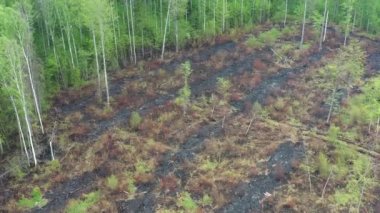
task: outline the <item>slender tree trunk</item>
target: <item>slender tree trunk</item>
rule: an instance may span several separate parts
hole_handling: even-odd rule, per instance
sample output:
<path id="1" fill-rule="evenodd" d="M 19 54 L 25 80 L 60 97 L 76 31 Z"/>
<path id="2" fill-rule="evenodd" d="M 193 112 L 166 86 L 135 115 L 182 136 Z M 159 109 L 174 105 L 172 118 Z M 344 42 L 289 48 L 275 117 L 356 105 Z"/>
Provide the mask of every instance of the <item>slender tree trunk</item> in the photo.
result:
<path id="1" fill-rule="evenodd" d="M 175 8 L 175 32 L 176 48 L 176 53 L 180 52 L 179 51 L 179 34 L 178 30 L 179 32 L 178 25 L 178 0 L 175 0 L 176 3 Z"/>
<path id="2" fill-rule="evenodd" d="M 24 113 L 24 117 L 25 121 L 27 127 L 28 135 L 29 140 L 32 153 L 34 164 L 36 167 L 38 164 L 36 157 L 33 141 L 33 139 L 32 128 L 31 128 L 29 119 L 27 113 L 27 109 L 24 103 L 23 109 Z"/>
<path id="3" fill-rule="evenodd" d="M 326 122 L 327 123 L 331 122 L 330 121 L 330 120 L 332 113 L 334 104 L 334 100 L 336 89 L 334 88 L 332 96 L 332 99 L 330 105 L 328 116 Z"/>
<path id="4" fill-rule="evenodd" d="M 41 130 L 44 135 L 44 127 L 42 121 L 39 104 L 37 95 L 35 90 L 34 85 L 31 68 L 29 59 L 27 55 L 26 51 L 24 47 L 22 47 L 24 58 L 26 62 L 27 66 L 28 74 L 31 87 L 33 97 L 35 106 L 37 113 L 40 125 Z M 20 37 L 21 39 L 21 36 Z"/>
<path id="5" fill-rule="evenodd" d="M 305 0 L 304 11 L 303 19 L 302 32 L 300 46 L 300 48 L 302 48 L 304 40 L 305 28 L 306 17 L 307 9 L 307 0 Z"/>
<path id="6" fill-rule="evenodd" d="M 94 47 L 95 56 L 96 66 L 96 71 L 98 83 L 98 95 L 99 101 L 100 101 L 102 97 L 101 86 L 100 68 L 99 64 L 98 53 L 96 40 L 96 36 L 94 30 L 92 30 L 93 43 Z"/>
<path id="7" fill-rule="evenodd" d="M 240 17 L 241 16 L 240 18 L 241 26 L 245 25 L 244 24 L 244 18 L 243 14 L 244 4 L 244 0 L 241 0 Z"/>
<path id="8" fill-rule="evenodd" d="M 327 31 L 328 21 L 329 15 L 329 11 L 327 11 L 325 23 L 325 27 L 324 32 L 323 41 L 327 40 L 326 39 Z"/>
<path id="9" fill-rule="evenodd" d="M 206 29 L 206 0 L 203 0 L 203 4 L 204 2 L 203 7 L 203 30 L 205 33 Z"/>
<path id="10" fill-rule="evenodd" d="M 225 14 L 226 8 L 225 10 L 226 6 L 225 3 L 226 5 L 226 0 L 221 0 L 223 1 L 222 10 L 222 32 L 226 31 L 225 30 Z"/>
<path id="11" fill-rule="evenodd" d="M 285 5 L 285 9 L 284 24 L 284 29 L 286 26 L 287 19 L 288 7 L 288 0 L 286 0 Z"/>
<path id="12" fill-rule="evenodd" d="M 24 107 L 25 103 L 24 89 L 22 85 L 22 76 L 21 74 L 22 70 L 19 63 L 17 63 L 17 55 L 14 49 L 8 49 L 7 53 L 12 70 L 14 79 L 18 93 L 21 98 L 21 103 Z M 14 108 L 15 113 L 19 132 L 20 136 L 20 141 L 25 152 L 28 162 L 29 167 L 30 165 L 30 159 L 27 147 L 25 140 L 25 138 L 20 119 L 18 110 L 14 100 L 13 96 L 10 96 L 13 108 Z M 21 86 L 20 84 L 21 81 Z"/>
<path id="13" fill-rule="evenodd" d="M 134 64 L 136 64 L 137 63 L 136 48 L 135 36 L 134 23 L 134 16 L 133 9 L 134 1 L 132 0 L 130 0 L 130 10 L 131 22 L 132 36 L 133 44 L 133 48 Z"/>
<path id="14" fill-rule="evenodd" d="M 116 29 L 115 18 L 113 13 L 115 12 L 112 9 L 111 14 L 112 23 L 113 33 L 114 42 L 115 50 L 115 56 L 118 58 L 119 57 L 117 41 L 117 34 Z"/>
<path id="15" fill-rule="evenodd" d="M 77 52 L 76 42 L 74 36 L 74 35 L 72 32 L 71 35 L 73 46 L 75 58 L 76 63 L 79 67 L 78 51 Z"/>
<path id="16" fill-rule="evenodd" d="M 107 107 L 110 107 L 110 98 L 109 94 L 108 79 L 106 63 L 105 48 L 104 34 L 105 34 L 103 26 L 103 22 L 102 24 L 101 22 L 99 28 L 100 26 L 101 43 L 102 50 L 103 62 L 103 67 L 104 77 L 106 92 L 107 103 Z"/>
<path id="17" fill-rule="evenodd" d="M 368 17 L 367 24 L 366 31 L 368 34 L 369 31 L 370 21 Z"/>
<path id="18" fill-rule="evenodd" d="M 324 26 L 326 18 L 327 12 L 327 0 L 325 0 L 324 13 L 324 17 L 321 27 L 320 39 L 319 44 L 319 50 L 322 50 L 323 43 L 323 39 L 325 26 Z"/>
<path id="19" fill-rule="evenodd" d="M 168 7 L 167 15 L 166 20 L 164 32 L 163 42 L 162 47 L 161 60 L 165 59 L 164 58 L 165 48 L 166 36 L 168 25 L 169 20 L 170 16 L 170 11 L 171 1 L 173 0 L 169 0 Z"/>
<path id="20" fill-rule="evenodd" d="M 15 112 L 16 118 L 18 129 L 20 136 L 21 143 L 25 153 L 28 160 L 28 163 L 30 167 L 30 163 L 29 161 L 30 159 L 25 140 L 25 137 L 22 128 L 20 119 L 18 110 L 15 103 L 13 96 L 11 96 L 11 100 L 13 108 Z"/>
<path id="21" fill-rule="evenodd" d="M 127 17 L 128 33 L 129 41 L 130 57 L 131 62 L 133 62 L 133 47 L 132 42 L 131 29 L 130 24 L 129 5 L 128 0 L 126 0 L 126 5 Z"/>
<path id="22" fill-rule="evenodd" d="M 73 67 L 75 70 L 75 66 L 73 53 L 71 44 L 70 33 L 70 28 L 68 24 L 66 26 L 66 33 L 69 49 L 70 57 L 72 65 L 72 69 Z"/>
<path id="23" fill-rule="evenodd" d="M 163 4 L 162 0 L 160 0 L 160 29 L 161 35 L 163 32 Z"/>
<path id="24" fill-rule="evenodd" d="M 144 29 L 142 29 L 142 30 L 141 45 L 142 55 L 143 59 L 145 56 L 144 41 Z"/>
<path id="25" fill-rule="evenodd" d="M 249 132 L 252 124 L 254 120 L 255 116 L 254 114 L 251 119 L 248 127 L 245 133 L 245 135 L 248 135 Z"/>
<path id="26" fill-rule="evenodd" d="M 214 5 L 213 16 L 213 22 L 214 34 L 214 38 L 216 35 L 216 9 L 219 2 L 219 0 L 215 0 L 217 1 L 214 1 Z"/>

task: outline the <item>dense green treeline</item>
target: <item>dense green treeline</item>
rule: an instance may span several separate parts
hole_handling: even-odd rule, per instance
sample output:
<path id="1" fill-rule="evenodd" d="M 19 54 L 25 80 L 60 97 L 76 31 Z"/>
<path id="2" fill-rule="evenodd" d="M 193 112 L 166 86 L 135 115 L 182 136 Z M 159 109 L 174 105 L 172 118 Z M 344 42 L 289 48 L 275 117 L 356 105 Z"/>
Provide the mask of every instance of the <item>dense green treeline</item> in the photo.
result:
<path id="1" fill-rule="evenodd" d="M 289 22 L 301 25 L 306 19 L 319 27 L 332 22 L 342 28 L 348 38 L 353 28 L 360 28 L 371 33 L 377 33 L 380 29 L 380 2 L 376 0 L 360 1 L 352 0 L 217 0 L 46 0 L 0 0 L 0 135 L 0 152 L 6 148 L 9 140 L 19 138 L 21 148 L 27 157 L 37 164 L 34 144 L 35 134 L 46 133 L 43 124 L 44 111 L 48 105 L 47 100 L 60 89 L 79 86 L 89 80 L 96 79 L 98 87 L 97 97 L 108 105 L 110 101 L 108 90 L 108 71 L 130 64 L 136 64 L 138 59 L 147 57 L 164 58 L 166 47 L 178 52 L 186 43 L 212 37 L 232 29 L 250 27 L 268 20 L 285 25 Z"/>

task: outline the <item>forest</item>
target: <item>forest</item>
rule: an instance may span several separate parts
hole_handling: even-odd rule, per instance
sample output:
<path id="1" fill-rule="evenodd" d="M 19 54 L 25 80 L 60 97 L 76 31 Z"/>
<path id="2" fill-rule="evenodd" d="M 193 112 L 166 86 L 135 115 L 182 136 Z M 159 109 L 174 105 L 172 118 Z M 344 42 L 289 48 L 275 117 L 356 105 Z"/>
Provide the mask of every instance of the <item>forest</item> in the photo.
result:
<path id="1" fill-rule="evenodd" d="M 0 212 L 266 212 L 380 212 L 380 1 L 375 0 L 70 0 L 0 0 Z"/>

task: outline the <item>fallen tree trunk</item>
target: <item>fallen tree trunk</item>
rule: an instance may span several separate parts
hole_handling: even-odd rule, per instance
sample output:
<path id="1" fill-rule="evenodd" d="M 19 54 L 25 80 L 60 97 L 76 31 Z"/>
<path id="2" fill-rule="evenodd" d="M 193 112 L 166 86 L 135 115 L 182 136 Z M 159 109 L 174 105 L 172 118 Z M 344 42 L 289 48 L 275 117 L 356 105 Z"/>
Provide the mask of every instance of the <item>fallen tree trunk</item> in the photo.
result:
<path id="1" fill-rule="evenodd" d="M 301 125 L 297 125 L 285 123 L 281 123 L 273 120 L 267 119 L 263 121 L 273 126 L 281 127 L 279 126 L 281 126 L 289 128 L 295 128 L 302 132 L 302 135 L 319 139 L 327 143 L 330 143 L 330 141 L 326 135 L 324 133 L 320 132 L 313 132 L 307 129 L 306 129 Z M 379 153 L 375 151 L 369 150 L 356 144 L 352 141 L 345 140 L 341 139 L 337 139 L 337 143 L 340 143 L 349 147 L 361 153 L 369 156 L 375 158 L 379 158 L 380 160 L 380 153 Z"/>

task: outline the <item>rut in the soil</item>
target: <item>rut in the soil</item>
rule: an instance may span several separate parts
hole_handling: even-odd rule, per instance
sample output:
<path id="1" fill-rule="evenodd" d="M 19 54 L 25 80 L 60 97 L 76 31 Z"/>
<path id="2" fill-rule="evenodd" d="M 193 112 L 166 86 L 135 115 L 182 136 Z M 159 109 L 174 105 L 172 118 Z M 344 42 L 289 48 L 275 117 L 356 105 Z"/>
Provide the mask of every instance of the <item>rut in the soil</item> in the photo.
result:
<path id="1" fill-rule="evenodd" d="M 236 49 L 236 43 L 232 42 L 228 42 L 216 45 L 204 48 L 194 53 L 182 56 L 174 59 L 168 63 L 163 64 L 161 68 L 165 70 L 170 74 L 173 74 L 176 68 L 178 68 L 183 62 L 188 60 L 196 63 L 200 63 L 208 61 L 210 57 L 217 53 L 221 51 L 226 51 L 230 52 L 232 50 Z M 89 94 L 89 95 L 72 102 L 68 104 L 61 106 L 60 109 L 62 115 L 66 115 L 72 112 L 78 111 L 82 111 L 91 103 L 96 103 L 96 98 L 95 91 Z M 122 88 L 130 82 L 138 80 L 143 80 L 143 77 L 135 76 L 127 77 L 121 79 L 114 80 L 110 83 L 109 92 L 110 96 L 114 97 L 118 95 L 122 92 Z"/>
<path id="2" fill-rule="evenodd" d="M 45 198 L 49 201 L 47 205 L 42 208 L 38 208 L 31 211 L 37 213 L 42 213 L 57 212 L 62 209 L 63 209 L 69 199 L 74 199 L 78 197 L 84 193 L 88 193 L 91 189 L 92 184 L 97 178 L 96 172 L 92 171 L 90 172 L 86 172 L 81 175 L 63 183 L 59 185 L 53 189 L 49 191 L 44 194 L 44 198 Z"/>
<path id="3" fill-rule="evenodd" d="M 240 60 L 236 61 L 232 64 L 221 70 L 217 72 L 212 72 L 210 76 L 207 79 L 194 81 L 190 83 L 191 93 L 191 98 L 193 99 L 203 94 L 208 91 L 211 91 L 215 89 L 215 85 L 218 77 L 227 78 L 236 75 L 240 75 L 246 72 L 252 72 L 252 61 L 257 58 L 262 58 L 264 54 L 269 53 L 269 49 L 263 50 L 265 51 L 251 53 Z M 137 111 L 142 116 L 144 116 L 151 111 L 151 108 L 156 107 L 162 106 L 169 101 L 174 100 L 179 88 L 169 91 L 167 95 L 162 95 L 152 100 L 148 101 L 137 109 L 125 108 L 119 111 L 115 116 L 110 119 L 103 120 L 97 122 L 96 128 L 92 132 L 88 134 L 84 141 L 89 141 L 93 140 L 97 138 L 105 132 L 115 126 L 120 125 L 128 125 L 128 119 L 132 111 Z"/>
<path id="4" fill-rule="evenodd" d="M 277 149 L 267 162 L 267 167 L 269 170 L 269 175 L 260 175 L 253 178 L 247 183 L 244 183 L 237 187 L 235 194 L 235 199 L 217 211 L 217 212 L 230 213 L 243 213 L 250 212 L 261 209 L 264 205 L 262 205 L 265 197 L 265 193 L 270 193 L 275 190 L 275 188 L 284 184 L 284 180 L 279 178 L 285 178 L 283 177 L 278 177 L 279 175 L 288 176 L 293 170 L 292 166 L 292 162 L 296 161 L 300 161 L 304 156 L 305 152 L 305 148 L 303 142 L 300 142 L 295 144 L 290 141 L 278 145 L 280 146 Z M 281 174 L 277 174 L 278 172 L 276 168 L 281 168 Z"/>

